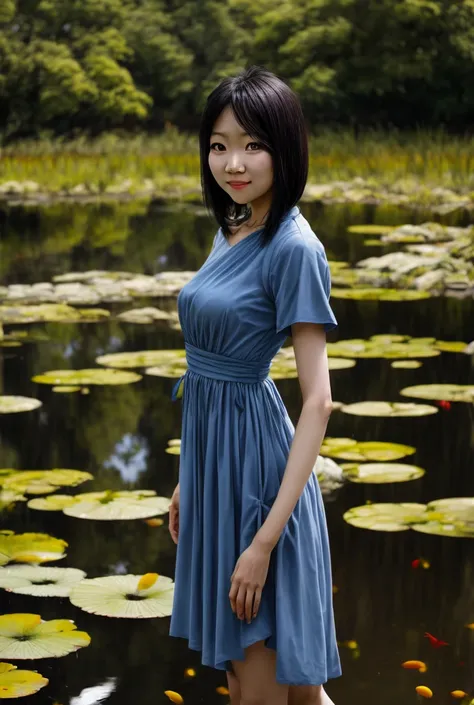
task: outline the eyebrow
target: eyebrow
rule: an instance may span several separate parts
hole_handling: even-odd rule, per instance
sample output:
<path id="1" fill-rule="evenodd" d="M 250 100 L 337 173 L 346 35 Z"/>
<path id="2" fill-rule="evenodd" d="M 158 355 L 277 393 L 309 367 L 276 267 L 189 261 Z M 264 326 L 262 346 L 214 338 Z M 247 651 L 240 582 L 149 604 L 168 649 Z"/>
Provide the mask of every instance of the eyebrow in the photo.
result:
<path id="1" fill-rule="evenodd" d="M 219 135 L 225 137 L 229 136 L 228 135 L 227 133 L 223 132 L 214 132 L 211 134 L 211 138 L 214 135 Z M 246 136 L 251 136 L 247 134 L 249 133 L 244 132 L 242 132 L 237 135 L 241 137 Z"/>

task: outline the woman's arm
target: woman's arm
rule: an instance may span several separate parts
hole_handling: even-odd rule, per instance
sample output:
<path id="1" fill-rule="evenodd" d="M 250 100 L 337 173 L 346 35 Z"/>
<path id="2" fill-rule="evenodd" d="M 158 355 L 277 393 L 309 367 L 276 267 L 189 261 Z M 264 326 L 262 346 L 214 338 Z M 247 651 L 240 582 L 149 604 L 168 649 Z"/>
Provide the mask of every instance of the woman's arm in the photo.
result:
<path id="1" fill-rule="evenodd" d="M 326 344 L 326 335 L 323 325 L 311 323 L 294 323 L 291 329 L 296 362 L 303 402 L 301 414 L 298 420 L 285 471 L 278 494 L 266 519 L 254 538 L 254 542 L 266 550 L 271 551 L 277 543 L 313 470 L 326 430 L 332 407 L 332 403 Z"/>

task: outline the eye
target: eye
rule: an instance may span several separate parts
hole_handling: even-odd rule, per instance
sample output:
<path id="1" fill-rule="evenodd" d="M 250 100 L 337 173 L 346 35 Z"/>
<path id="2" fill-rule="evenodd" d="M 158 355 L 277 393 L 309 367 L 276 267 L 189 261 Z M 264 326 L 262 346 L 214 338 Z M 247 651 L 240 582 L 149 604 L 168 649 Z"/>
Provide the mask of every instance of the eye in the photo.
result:
<path id="1" fill-rule="evenodd" d="M 215 142 L 210 145 L 210 150 L 213 151 L 222 151 L 220 150 L 213 150 L 213 147 L 218 145 L 222 147 L 223 147 L 222 143 Z M 259 143 L 255 142 L 252 142 L 247 144 L 247 146 L 251 145 L 255 145 L 258 150 L 259 148 L 260 150 L 261 146 Z M 256 151 L 256 149 L 252 149 L 249 151 Z"/>

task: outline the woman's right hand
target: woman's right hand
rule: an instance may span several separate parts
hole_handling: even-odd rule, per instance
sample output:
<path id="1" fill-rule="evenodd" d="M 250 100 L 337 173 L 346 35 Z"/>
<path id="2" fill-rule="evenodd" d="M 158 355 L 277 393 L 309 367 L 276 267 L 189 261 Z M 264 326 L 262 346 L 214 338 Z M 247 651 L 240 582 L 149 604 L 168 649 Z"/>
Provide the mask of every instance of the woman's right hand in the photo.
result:
<path id="1" fill-rule="evenodd" d="M 179 543 L 178 542 L 179 524 L 179 482 L 173 493 L 169 510 L 169 530 L 172 538 L 175 544 Z"/>

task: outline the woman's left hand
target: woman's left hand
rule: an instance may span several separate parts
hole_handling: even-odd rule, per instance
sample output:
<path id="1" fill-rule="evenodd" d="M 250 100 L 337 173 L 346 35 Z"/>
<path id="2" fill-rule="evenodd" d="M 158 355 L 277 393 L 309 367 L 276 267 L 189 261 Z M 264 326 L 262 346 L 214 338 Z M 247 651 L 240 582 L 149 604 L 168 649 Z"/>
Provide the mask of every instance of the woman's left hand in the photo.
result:
<path id="1" fill-rule="evenodd" d="M 257 615 L 260 604 L 262 592 L 268 573 L 271 552 L 253 543 L 240 555 L 231 578 L 231 586 L 229 597 L 233 612 L 237 614 L 238 618 L 243 620 L 245 618 L 248 624 Z"/>

